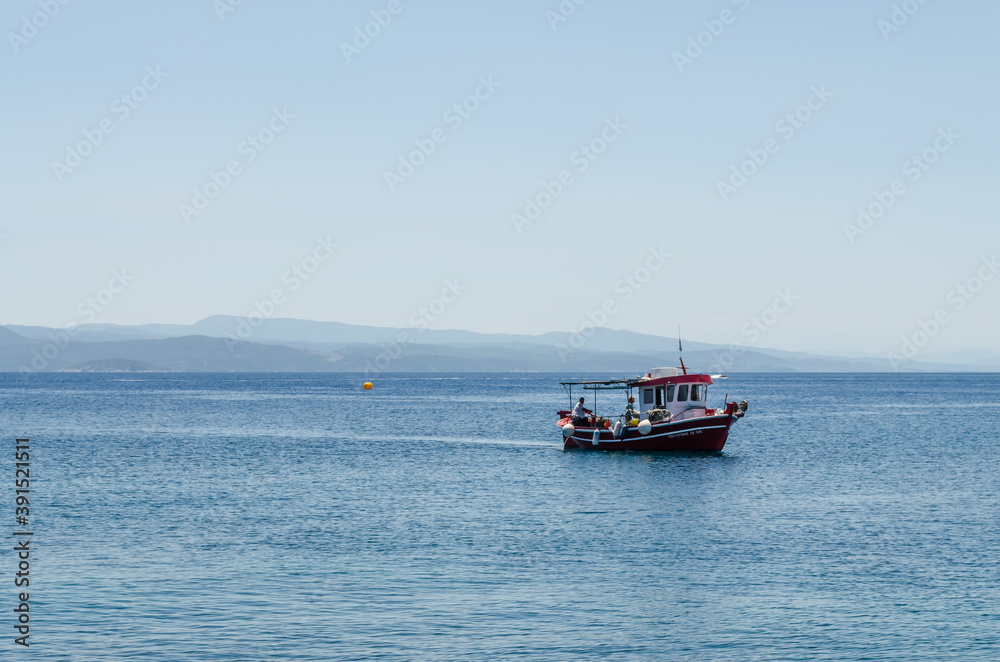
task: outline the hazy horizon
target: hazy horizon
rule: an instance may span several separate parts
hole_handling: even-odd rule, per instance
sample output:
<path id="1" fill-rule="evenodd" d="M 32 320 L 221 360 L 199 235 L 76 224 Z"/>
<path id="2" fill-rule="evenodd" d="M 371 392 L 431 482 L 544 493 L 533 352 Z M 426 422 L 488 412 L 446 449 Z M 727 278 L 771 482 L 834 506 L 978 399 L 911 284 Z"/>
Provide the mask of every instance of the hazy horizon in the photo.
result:
<path id="1" fill-rule="evenodd" d="M 1000 356 L 997 351 L 987 348 L 972 348 L 967 350 L 953 351 L 926 351 L 921 353 L 920 360 L 932 363 L 951 362 L 966 360 L 973 360 L 978 356 L 982 358 Z M 218 314 L 206 317 L 191 323 L 151 322 L 132 325 L 121 325 L 112 323 L 96 322 L 80 325 L 82 329 L 88 326 L 101 327 L 105 326 L 130 327 L 194 326 L 217 317 L 232 317 L 244 321 L 247 317 Z M 856 359 L 862 358 L 885 359 L 877 354 L 858 351 L 840 351 L 820 348 L 806 353 L 824 356 Z M 555 329 L 539 333 L 519 334 L 498 334 L 467 329 L 447 327 L 435 327 L 433 331 L 481 334 L 485 336 L 496 335 L 509 335 L 513 337 L 538 337 L 555 333 L 565 333 L 565 330 Z M 363 328 L 402 329 L 412 329 L 415 327 L 386 327 L 371 325 L 360 325 L 332 320 L 313 320 L 298 318 L 276 317 L 268 318 L 275 321 L 346 324 Z M 711 346 L 724 349 L 733 346 L 706 342 L 699 338 L 681 336 L 681 340 L 690 347 L 695 344 Z M 746 349 L 766 351 L 804 351 L 771 346 L 737 343 Z M 641 334 L 648 336 L 676 342 L 677 334 Z M 42 325 L 25 325 L 0 322 L 1 327 L 26 327 L 59 328 Z M 633 333 L 641 333 L 633 330 L 606 326 L 600 328 L 610 331 L 619 331 Z M 588 327 L 586 334 L 580 337 L 585 340 L 590 337 L 591 331 Z M 255 338 L 251 335 L 246 339 L 253 342 Z M 412 340 L 417 340 L 421 337 L 415 335 Z M 623 351 L 636 351 L 623 348 L 619 348 Z"/>

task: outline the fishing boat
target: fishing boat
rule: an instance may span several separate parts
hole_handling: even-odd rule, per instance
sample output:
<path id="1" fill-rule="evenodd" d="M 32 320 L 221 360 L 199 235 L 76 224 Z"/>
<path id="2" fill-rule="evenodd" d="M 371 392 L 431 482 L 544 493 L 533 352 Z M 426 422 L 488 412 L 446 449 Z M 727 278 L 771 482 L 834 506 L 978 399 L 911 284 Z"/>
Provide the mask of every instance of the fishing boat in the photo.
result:
<path id="1" fill-rule="evenodd" d="M 689 374 L 682 361 L 681 368 L 656 368 L 635 378 L 617 380 L 561 382 L 569 394 L 571 403 L 575 406 L 574 391 L 592 394 L 593 410 L 583 419 L 573 419 L 571 410 L 560 410 L 558 425 L 562 431 L 565 450 L 636 451 L 702 451 L 717 452 L 723 450 L 732 424 L 747 412 L 747 402 L 730 402 L 727 393 L 722 407 L 708 407 L 708 387 L 714 383 L 711 374 Z M 609 417 L 598 415 L 598 393 L 609 390 L 625 392 L 626 401 L 620 413 Z"/>

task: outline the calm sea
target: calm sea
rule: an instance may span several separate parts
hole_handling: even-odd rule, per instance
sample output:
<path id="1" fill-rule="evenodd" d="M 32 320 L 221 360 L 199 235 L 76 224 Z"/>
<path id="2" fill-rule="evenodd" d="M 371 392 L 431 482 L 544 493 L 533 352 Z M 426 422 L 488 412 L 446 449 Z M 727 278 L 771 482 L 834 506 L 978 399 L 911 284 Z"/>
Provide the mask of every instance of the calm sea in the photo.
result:
<path id="1" fill-rule="evenodd" d="M 590 660 L 1000 660 L 1000 375 L 735 375 L 712 386 L 710 400 L 748 399 L 749 415 L 735 425 L 723 454 L 563 453 L 554 413 L 570 404 L 556 375 L 386 375 L 365 393 L 358 375 L 6 375 L 0 375 L 0 430 L 11 450 L 1 452 L 5 532 L 13 527 L 13 439 L 31 438 L 31 649 L 15 646 L 12 537 L 0 552 L 1 658 L 48 660 Z"/>

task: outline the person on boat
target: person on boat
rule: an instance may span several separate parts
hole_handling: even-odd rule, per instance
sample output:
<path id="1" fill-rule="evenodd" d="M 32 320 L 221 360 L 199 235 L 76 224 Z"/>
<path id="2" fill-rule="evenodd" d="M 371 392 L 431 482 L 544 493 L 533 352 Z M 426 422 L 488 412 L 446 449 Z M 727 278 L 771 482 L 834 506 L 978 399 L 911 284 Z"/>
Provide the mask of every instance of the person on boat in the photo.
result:
<path id="1" fill-rule="evenodd" d="M 572 412 L 572 424 L 575 426 L 586 426 L 589 422 L 588 415 L 593 413 L 592 411 L 585 408 L 584 403 L 585 399 L 581 397 L 575 406 Z"/>
<path id="2" fill-rule="evenodd" d="M 637 416 L 634 406 L 635 398 L 629 395 L 626 408 L 626 416 L 630 419 Z"/>

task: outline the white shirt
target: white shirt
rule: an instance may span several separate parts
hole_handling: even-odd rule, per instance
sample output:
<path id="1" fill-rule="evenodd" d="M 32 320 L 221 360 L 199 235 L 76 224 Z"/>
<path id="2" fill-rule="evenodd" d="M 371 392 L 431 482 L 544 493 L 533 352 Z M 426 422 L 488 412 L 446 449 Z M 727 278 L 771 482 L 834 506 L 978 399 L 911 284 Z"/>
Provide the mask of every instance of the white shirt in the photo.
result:
<path id="1" fill-rule="evenodd" d="M 583 403 L 578 402 L 575 406 L 572 412 L 572 417 L 585 418 L 589 415 L 584 409 Z"/>

